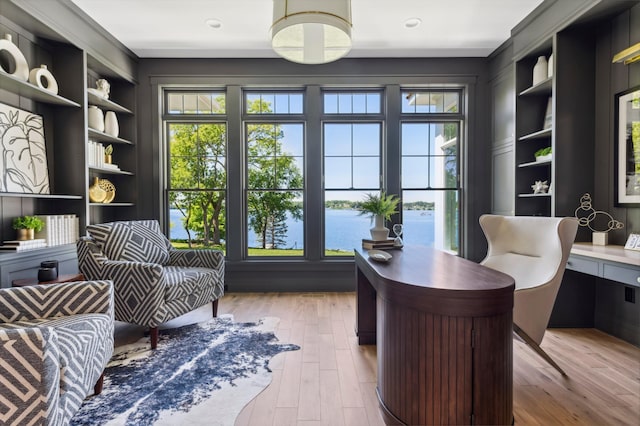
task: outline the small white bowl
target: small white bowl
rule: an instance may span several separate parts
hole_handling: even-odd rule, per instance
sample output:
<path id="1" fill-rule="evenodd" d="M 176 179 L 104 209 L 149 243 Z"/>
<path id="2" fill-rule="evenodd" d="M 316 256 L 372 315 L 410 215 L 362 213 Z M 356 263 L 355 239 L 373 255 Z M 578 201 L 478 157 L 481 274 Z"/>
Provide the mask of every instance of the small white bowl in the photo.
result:
<path id="1" fill-rule="evenodd" d="M 392 255 L 385 251 L 379 250 L 369 250 L 368 253 L 369 257 L 373 260 L 379 262 L 388 262 L 392 257 Z"/>

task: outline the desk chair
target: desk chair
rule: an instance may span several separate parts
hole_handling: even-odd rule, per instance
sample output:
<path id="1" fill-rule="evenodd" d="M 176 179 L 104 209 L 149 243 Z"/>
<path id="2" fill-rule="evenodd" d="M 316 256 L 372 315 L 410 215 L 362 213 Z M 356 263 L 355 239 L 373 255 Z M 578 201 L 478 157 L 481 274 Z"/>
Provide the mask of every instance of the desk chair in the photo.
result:
<path id="1" fill-rule="evenodd" d="M 512 276 L 515 281 L 513 320 L 513 331 L 551 365 L 564 376 L 567 375 L 540 346 L 548 324 L 572 245 L 577 231 L 578 221 L 574 218 L 483 215 L 479 221 L 488 243 L 488 252 L 481 264 Z"/>

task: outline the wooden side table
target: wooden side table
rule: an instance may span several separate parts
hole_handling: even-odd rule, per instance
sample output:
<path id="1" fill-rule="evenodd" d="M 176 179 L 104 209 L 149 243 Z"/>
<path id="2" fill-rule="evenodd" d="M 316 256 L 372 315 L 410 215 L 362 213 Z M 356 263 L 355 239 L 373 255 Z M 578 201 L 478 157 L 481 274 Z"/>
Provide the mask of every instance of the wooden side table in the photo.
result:
<path id="1" fill-rule="evenodd" d="M 76 274 L 63 274 L 59 275 L 57 279 L 49 281 L 40 282 L 36 279 L 18 279 L 12 281 L 12 287 L 22 287 L 34 285 L 52 284 L 69 282 L 76 281 L 84 281 L 85 279 L 84 275 L 81 272 Z"/>

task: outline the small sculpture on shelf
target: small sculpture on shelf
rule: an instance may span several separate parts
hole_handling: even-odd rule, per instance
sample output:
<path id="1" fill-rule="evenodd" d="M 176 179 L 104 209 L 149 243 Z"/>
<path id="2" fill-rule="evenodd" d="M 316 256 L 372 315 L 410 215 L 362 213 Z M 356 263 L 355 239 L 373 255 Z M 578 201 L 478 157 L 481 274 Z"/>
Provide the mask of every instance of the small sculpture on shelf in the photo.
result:
<path id="1" fill-rule="evenodd" d="M 608 213 L 604 211 L 598 211 L 593 208 L 590 193 L 585 193 L 580 200 L 580 206 L 575 211 L 575 216 L 578 220 L 580 226 L 588 227 L 593 233 L 593 239 L 592 241 L 594 245 L 608 245 L 608 232 L 612 230 L 624 228 L 624 224 L 620 221 L 616 220 Z M 606 227 L 601 230 L 596 229 L 595 222 L 598 216 L 603 217 L 608 220 L 607 221 Z"/>
<path id="2" fill-rule="evenodd" d="M 548 181 L 544 180 L 546 181 L 537 181 L 532 185 L 531 185 L 534 194 L 546 194 L 549 188 Z"/>
<path id="3" fill-rule="evenodd" d="M 112 161 L 113 147 L 110 143 L 104 150 L 104 162 L 107 164 L 112 164 Z"/>
<path id="4" fill-rule="evenodd" d="M 108 99 L 110 94 L 110 86 L 109 82 L 105 79 L 98 79 L 96 82 L 96 86 L 99 92 L 100 91 L 101 92 L 104 99 Z"/>

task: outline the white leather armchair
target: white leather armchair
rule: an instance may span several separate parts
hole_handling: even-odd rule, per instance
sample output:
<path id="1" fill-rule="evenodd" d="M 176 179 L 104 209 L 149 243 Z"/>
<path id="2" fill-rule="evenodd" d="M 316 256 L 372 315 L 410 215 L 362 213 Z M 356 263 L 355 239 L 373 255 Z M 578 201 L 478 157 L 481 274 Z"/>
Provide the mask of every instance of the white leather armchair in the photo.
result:
<path id="1" fill-rule="evenodd" d="M 563 375 L 567 375 L 540 346 L 548 324 L 572 245 L 577 231 L 578 221 L 574 218 L 483 215 L 479 220 L 488 242 L 488 252 L 481 264 L 510 275 L 515 279 L 514 306 L 513 312 L 514 332 Z"/>

